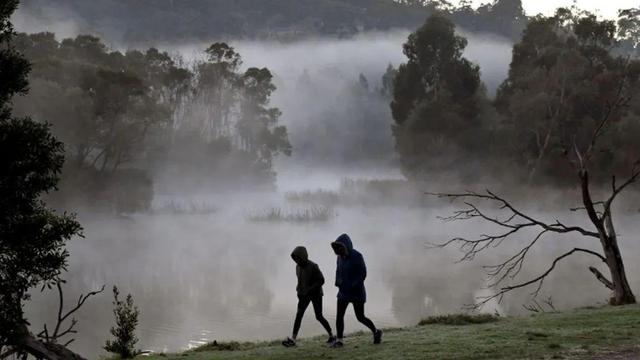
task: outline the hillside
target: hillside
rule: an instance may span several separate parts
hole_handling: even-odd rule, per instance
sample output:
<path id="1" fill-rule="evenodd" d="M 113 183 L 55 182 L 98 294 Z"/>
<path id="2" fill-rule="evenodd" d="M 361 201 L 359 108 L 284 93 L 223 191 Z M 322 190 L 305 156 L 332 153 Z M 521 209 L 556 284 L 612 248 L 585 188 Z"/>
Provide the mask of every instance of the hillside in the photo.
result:
<path id="1" fill-rule="evenodd" d="M 447 325 L 438 323 L 407 328 L 386 330 L 382 345 L 372 345 L 370 335 L 361 333 L 347 336 L 344 349 L 329 349 L 323 342 L 324 338 L 303 339 L 296 348 L 283 348 L 278 341 L 266 343 L 229 343 L 210 345 L 183 353 L 153 355 L 152 359 L 180 359 L 184 360 L 225 359 L 378 359 L 419 359 L 460 360 L 469 359 L 610 359 L 627 360 L 640 358 L 640 305 L 609 307 L 582 309 L 559 313 L 534 314 L 530 316 L 502 318 L 494 322 L 465 325 Z M 305 321 L 313 321 L 309 315 Z"/>
<path id="2" fill-rule="evenodd" d="M 65 23 L 67 28 L 73 22 L 77 32 L 98 35 L 107 40 L 131 44 L 156 42 L 207 41 L 224 38 L 270 39 L 289 40 L 317 36 L 347 37 L 362 31 L 383 31 L 395 28 L 414 29 L 423 23 L 425 18 L 436 9 L 436 5 L 401 4 L 392 0 L 166 0 L 97 0 L 93 1 L 77 0 L 22 0 L 18 13 L 22 23 L 48 24 Z M 475 10 L 470 8 L 452 9 L 447 10 L 452 19 L 459 25 L 470 31 L 488 32 L 515 39 L 519 37 L 526 21 L 522 11 L 521 0 L 500 0 L 492 5 L 487 5 Z"/>

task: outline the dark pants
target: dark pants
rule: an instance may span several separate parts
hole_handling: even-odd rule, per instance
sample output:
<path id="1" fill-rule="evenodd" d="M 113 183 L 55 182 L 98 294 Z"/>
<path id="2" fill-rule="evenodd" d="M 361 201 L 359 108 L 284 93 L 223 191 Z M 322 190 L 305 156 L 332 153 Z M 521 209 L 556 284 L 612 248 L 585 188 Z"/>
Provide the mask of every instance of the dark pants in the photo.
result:
<path id="1" fill-rule="evenodd" d="M 337 337 L 342 339 L 344 331 L 344 317 L 348 306 L 350 302 L 345 300 L 338 299 L 337 304 L 337 320 L 336 318 Z M 372 321 L 365 316 L 364 311 L 364 302 L 352 302 L 354 310 L 357 320 L 368 328 L 375 333 L 377 329 Z"/>
<path id="2" fill-rule="evenodd" d="M 316 319 L 320 322 L 329 335 L 332 335 L 332 331 L 328 321 L 324 317 L 322 313 L 322 295 L 315 295 L 310 297 L 308 296 L 298 296 L 299 299 L 297 311 L 294 323 L 293 336 L 296 337 L 300 328 L 302 319 L 305 312 L 309 304 L 312 303 Z"/>

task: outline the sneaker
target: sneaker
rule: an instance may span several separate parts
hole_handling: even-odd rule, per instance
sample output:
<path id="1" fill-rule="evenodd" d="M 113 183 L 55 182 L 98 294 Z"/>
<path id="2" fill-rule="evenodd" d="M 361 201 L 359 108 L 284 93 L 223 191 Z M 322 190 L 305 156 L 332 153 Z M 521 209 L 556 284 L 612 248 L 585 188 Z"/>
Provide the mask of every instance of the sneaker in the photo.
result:
<path id="1" fill-rule="evenodd" d="M 330 346 L 332 348 L 341 348 L 343 347 L 343 343 L 340 339 L 336 339 Z"/>
<path id="2" fill-rule="evenodd" d="M 332 344 L 338 339 L 335 336 L 331 335 L 326 342 L 328 344 Z"/>
<path id="3" fill-rule="evenodd" d="M 373 343 L 376 344 L 380 344 L 381 342 L 382 334 L 382 330 L 379 329 L 375 331 L 373 338 Z"/>
<path id="4" fill-rule="evenodd" d="M 296 346 L 296 341 L 293 339 L 289 337 L 286 340 L 282 341 L 282 345 L 286 347 L 292 347 Z"/>

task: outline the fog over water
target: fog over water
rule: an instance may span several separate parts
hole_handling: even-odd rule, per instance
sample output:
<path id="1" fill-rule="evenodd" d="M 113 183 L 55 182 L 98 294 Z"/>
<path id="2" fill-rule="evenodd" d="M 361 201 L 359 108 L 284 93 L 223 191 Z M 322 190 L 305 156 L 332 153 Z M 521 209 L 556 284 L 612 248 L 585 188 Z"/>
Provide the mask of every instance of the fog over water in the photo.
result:
<path id="1" fill-rule="evenodd" d="M 263 340 L 289 336 L 296 310 L 295 265 L 289 256 L 294 246 L 306 245 L 311 259 L 319 264 L 325 275 L 325 313 L 334 327 L 336 289 L 333 285 L 336 258 L 328 244 L 342 233 L 348 233 L 367 261 L 367 311 L 378 327 L 413 325 L 428 315 L 456 312 L 483 292 L 486 282 L 480 265 L 492 264 L 517 249 L 518 239 L 490 251 L 473 262 L 456 264 L 461 254 L 455 249 L 428 249 L 427 243 L 444 241 L 454 236 L 480 234 L 493 229 L 482 223 L 443 223 L 436 217 L 452 212 L 451 204 L 427 198 L 422 205 L 391 203 L 371 199 L 371 203 L 332 206 L 330 221 L 317 223 L 255 222 L 249 216 L 277 207 L 293 211 L 306 208 L 304 204 L 287 202 L 284 195 L 291 191 L 339 190 L 344 179 L 403 179 L 394 162 L 389 105 L 381 97 L 376 105 L 386 113 L 365 132 L 378 140 L 384 156 L 375 161 L 358 161 L 357 154 L 342 162 L 340 149 L 349 139 L 349 124 L 338 123 L 329 136 L 322 136 L 310 125 L 327 117 L 348 118 L 350 100 L 343 90 L 365 76 L 374 92 L 387 66 L 404 62 L 401 46 L 409 32 L 365 34 L 349 40 L 320 40 L 286 43 L 229 42 L 242 54 L 245 66 L 269 67 L 277 78 L 272 104 L 283 110 L 282 121 L 289 129 L 295 155 L 276 162 L 277 191 L 270 193 L 206 193 L 186 196 L 168 191 L 157 191 L 153 207 L 160 210 L 168 203 L 203 205 L 213 211 L 203 214 L 135 214 L 121 217 L 79 213 L 87 238 L 70 242 L 70 262 L 66 295 L 70 299 L 107 283 L 106 293 L 89 300 L 79 315 L 78 339 L 71 347 L 96 358 L 113 322 L 110 287 L 116 283 L 124 294 L 131 292 L 141 311 L 139 334 L 141 348 L 156 351 L 175 351 L 213 340 Z M 607 301 L 607 292 L 587 270 L 587 265 L 599 265 L 589 258 L 576 256 L 563 263 L 546 282 L 541 296 L 553 296 L 555 306 L 561 309 Z M 481 65 L 483 78 L 490 95 L 506 76 L 512 45 L 491 37 L 470 36 L 465 56 Z M 620 214 L 617 219 L 632 288 L 640 287 L 639 245 L 632 235 L 638 232 L 632 214 Z M 550 264 L 543 254 L 555 254 L 572 247 L 571 237 L 561 239 L 547 238 L 530 258 L 521 276 L 537 274 Z M 55 294 L 36 296 L 28 309 L 36 329 L 57 305 Z M 484 311 L 518 314 L 531 289 L 509 295 L 502 304 L 489 304 Z M 560 212 L 546 213 L 531 205 L 541 218 L 553 219 L 557 217 L 584 226 L 581 214 Z M 301 336 L 319 335 L 323 332 L 310 310 L 303 321 Z M 168 48 L 187 60 L 196 58 L 203 44 Z M 433 184 L 415 189 L 415 197 L 422 197 L 422 191 L 460 190 L 453 184 Z M 347 332 L 362 329 L 349 309 L 347 317 Z M 315 89 L 305 88 L 304 76 L 312 78 Z M 596 248 L 600 245 L 586 241 L 581 246 Z"/>

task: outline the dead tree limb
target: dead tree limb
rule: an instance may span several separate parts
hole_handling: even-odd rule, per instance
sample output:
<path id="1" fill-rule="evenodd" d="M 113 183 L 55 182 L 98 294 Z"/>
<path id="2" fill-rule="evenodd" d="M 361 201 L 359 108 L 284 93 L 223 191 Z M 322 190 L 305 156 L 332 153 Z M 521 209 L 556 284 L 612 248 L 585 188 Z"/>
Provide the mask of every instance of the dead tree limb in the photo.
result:
<path id="1" fill-rule="evenodd" d="M 37 336 L 28 331 L 27 324 L 22 325 L 19 333 L 23 334 L 9 346 L 7 351 L 0 355 L 0 359 L 4 359 L 15 354 L 29 354 L 37 359 L 58 360 L 85 360 L 82 356 L 68 349 L 67 346 L 75 340 L 71 339 L 62 344 L 57 341 L 66 335 L 78 333 L 74 328 L 77 323 L 76 319 L 72 317 L 71 322 L 68 326 L 64 326 L 65 321 L 82 307 L 89 298 L 103 292 L 105 288 L 103 285 L 100 290 L 92 291 L 85 295 L 80 295 L 75 305 L 68 311 L 64 312 L 64 298 L 62 285 L 65 281 L 59 278 L 56 282 L 59 300 L 56 325 L 52 333 L 50 333 L 45 323 L 44 328 Z"/>
<path id="2" fill-rule="evenodd" d="M 614 97 L 606 102 L 602 116 L 595 126 L 587 147 L 582 150 L 575 139 L 570 148 L 565 145 L 564 154 L 578 173 L 582 202 L 582 207 L 572 207 L 572 211 L 585 210 L 594 229 L 565 224 L 556 219 L 555 222 L 543 221 L 527 214 L 516 207 L 509 201 L 488 190 L 484 193 L 469 191 L 461 193 L 426 193 L 431 195 L 452 200 L 462 200 L 467 208 L 456 211 L 450 217 L 440 218 L 445 221 L 454 221 L 478 219 L 497 225 L 502 231 L 492 235 L 484 234 L 476 238 L 457 237 L 435 246 L 444 247 L 454 244 L 459 244 L 463 255 L 460 261 L 471 260 L 479 253 L 489 248 L 499 246 L 505 239 L 529 229 L 538 231 L 531 241 L 519 251 L 500 264 L 483 267 L 489 273 L 489 287 L 497 287 L 508 278 L 513 280 L 520 272 L 526 257 L 533 246 L 542 238 L 548 234 L 563 234 L 576 233 L 588 238 L 599 240 L 603 253 L 577 247 L 556 257 L 547 270 L 535 278 L 500 288 L 492 295 L 478 299 L 481 301 L 472 307 L 479 307 L 494 299 L 501 301 L 505 294 L 513 290 L 533 285 L 538 285 L 532 296 L 537 296 L 545 280 L 559 262 L 577 252 L 594 256 L 606 264 L 611 272 L 611 280 L 606 279 L 596 268 L 590 266 L 590 271 L 595 274 L 597 279 L 614 292 L 609 303 L 616 305 L 635 303 L 635 297 L 628 283 L 612 217 L 612 205 L 620 193 L 628 187 L 640 180 L 640 159 L 634 162 L 629 176 L 619 186 L 614 175 L 611 184 L 611 193 L 605 201 L 594 201 L 591 194 L 589 168 L 591 159 L 601 137 L 605 133 L 615 114 L 622 114 L 624 108 L 628 106 L 631 97 L 625 95 L 627 79 L 628 60 Z M 497 205 L 498 211 L 508 213 L 502 217 L 491 216 L 472 201 L 487 201 Z"/>
<path id="3" fill-rule="evenodd" d="M 589 269 L 592 273 L 596 276 L 597 280 L 604 284 L 608 289 L 614 290 L 614 287 L 610 280 L 607 279 L 599 270 L 592 266 L 590 266 Z"/>
<path id="4" fill-rule="evenodd" d="M 524 262 L 529 252 L 536 243 L 546 235 L 553 233 L 558 234 L 577 233 L 592 238 L 599 239 L 599 234 L 595 231 L 578 226 L 565 224 L 557 220 L 550 222 L 541 220 L 527 214 L 505 199 L 488 190 L 484 193 L 469 192 L 456 194 L 428 194 L 453 200 L 462 199 L 467 208 L 455 211 L 452 216 L 441 218 L 445 221 L 454 221 L 476 219 L 481 219 L 497 225 L 505 231 L 492 235 L 484 234 L 476 238 L 466 238 L 458 237 L 434 246 L 442 248 L 455 243 L 459 244 L 463 255 L 460 261 L 473 260 L 477 254 L 489 248 L 498 246 L 506 239 L 527 229 L 537 229 L 537 233 L 527 245 L 501 263 L 484 267 L 489 277 L 489 287 L 496 287 L 508 278 L 513 280 L 521 272 Z M 538 294 L 546 277 L 555 269 L 557 263 L 578 251 L 596 257 L 601 261 L 606 262 L 606 257 L 592 250 L 581 248 L 575 248 L 570 251 L 557 257 L 552 264 L 544 273 L 533 279 L 512 285 L 501 287 L 495 294 L 485 297 L 479 298 L 480 302 L 474 306 L 479 307 L 494 299 L 501 300 L 504 294 L 513 290 L 537 284 L 537 288 L 532 295 Z M 497 204 L 499 210 L 508 214 L 501 216 L 492 216 L 473 203 L 472 199 L 488 201 Z"/>
<path id="5" fill-rule="evenodd" d="M 56 282 L 56 286 L 59 300 L 56 325 L 52 333 L 50 335 L 46 324 L 44 325 L 44 329 L 36 336 L 48 343 L 57 343 L 60 338 L 70 334 L 74 334 L 78 332 L 74 329 L 77 322 L 76 318 L 71 318 L 71 323 L 63 330 L 62 326 L 69 317 L 79 310 L 90 297 L 97 295 L 103 292 L 105 288 L 104 284 L 101 289 L 89 292 L 85 295 L 81 294 L 79 297 L 75 306 L 66 312 L 64 312 L 64 295 L 62 285 L 65 281 L 61 279 Z M 64 346 L 66 346 L 75 340 L 73 339 L 67 341 Z"/>
<path id="6" fill-rule="evenodd" d="M 24 324 L 20 332 L 23 334 L 10 348 L 7 352 L 3 353 L 1 359 L 17 354 L 21 357 L 26 358 L 26 353 L 37 359 L 58 360 L 85 360 L 85 358 L 62 345 L 54 343 L 48 343 L 41 340 L 29 332 Z"/>

